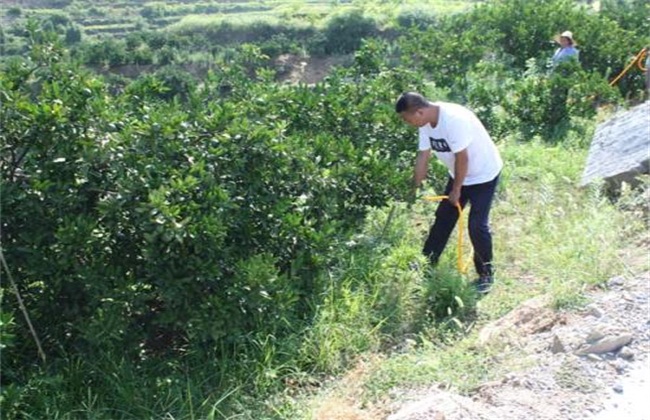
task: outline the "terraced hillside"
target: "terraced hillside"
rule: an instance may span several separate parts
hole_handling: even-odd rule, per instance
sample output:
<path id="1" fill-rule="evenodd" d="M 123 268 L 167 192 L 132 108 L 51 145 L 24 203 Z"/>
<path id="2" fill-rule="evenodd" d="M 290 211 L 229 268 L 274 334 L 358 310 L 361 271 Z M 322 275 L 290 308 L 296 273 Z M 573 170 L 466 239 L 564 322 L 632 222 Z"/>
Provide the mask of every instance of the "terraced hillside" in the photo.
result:
<path id="1" fill-rule="evenodd" d="M 298 20 L 315 24 L 322 23 L 329 14 L 341 12 L 352 7 L 360 7 L 372 13 L 383 14 L 389 11 L 411 7 L 429 7 L 438 12 L 444 12 L 462 10 L 469 2 L 462 0 L 443 1 L 439 0 L 425 0 L 410 2 L 408 6 L 402 5 L 403 2 L 334 0 L 319 0 L 297 1 L 285 0 L 269 1 L 175 0 L 150 2 L 135 0 L 124 0 L 116 2 L 105 0 L 5 0 L 0 7 L 0 17 L 4 28 L 10 28 L 30 17 L 45 17 L 54 16 L 59 23 L 77 24 L 86 36 L 110 35 L 116 37 L 121 37 L 133 31 L 165 28 L 186 21 L 191 21 L 199 16 L 217 21 L 224 20 L 240 22 L 262 19 Z"/>

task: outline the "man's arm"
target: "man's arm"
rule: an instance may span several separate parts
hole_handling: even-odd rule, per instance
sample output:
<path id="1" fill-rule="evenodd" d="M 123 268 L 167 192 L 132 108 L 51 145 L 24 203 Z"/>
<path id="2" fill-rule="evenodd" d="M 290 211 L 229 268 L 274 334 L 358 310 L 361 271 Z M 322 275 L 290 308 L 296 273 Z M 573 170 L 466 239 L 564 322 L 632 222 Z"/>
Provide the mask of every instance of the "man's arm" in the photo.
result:
<path id="1" fill-rule="evenodd" d="M 428 162 L 431 154 L 431 150 L 420 150 L 417 155 L 415 165 L 413 181 L 413 188 L 415 189 L 419 188 L 426 177 L 427 173 L 428 166 Z"/>
<path id="2" fill-rule="evenodd" d="M 468 170 L 468 156 L 467 149 L 464 149 L 454 154 L 455 158 L 454 169 L 454 182 L 448 199 L 452 205 L 457 206 L 459 202 L 461 193 L 461 189 Z"/>

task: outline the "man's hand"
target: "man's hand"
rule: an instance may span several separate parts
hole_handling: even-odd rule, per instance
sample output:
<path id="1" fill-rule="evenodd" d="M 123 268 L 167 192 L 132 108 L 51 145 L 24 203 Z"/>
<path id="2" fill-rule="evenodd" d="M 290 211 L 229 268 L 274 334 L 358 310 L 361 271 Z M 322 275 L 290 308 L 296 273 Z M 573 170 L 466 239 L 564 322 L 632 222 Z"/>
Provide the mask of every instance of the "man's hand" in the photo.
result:
<path id="1" fill-rule="evenodd" d="M 455 207 L 459 206 L 460 200 L 460 196 L 461 194 L 459 190 L 453 189 L 449 193 L 448 197 L 448 201 Z"/>
<path id="2" fill-rule="evenodd" d="M 409 209 L 411 208 L 413 204 L 417 201 L 418 195 L 418 188 L 414 187 L 410 187 L 408 191 L 406 199 L 407 205 Z"/>
<path id="3" fill-rule="evenodd" d="M 464 149 L 454 154 L 455 161 L 454 164 L 454 182 L 451 191 L 448 195 L 448 199 L 451 204 L 457 207 L 459 204 L 462 186 L 468 171 L 468 165 L 469 159 L 467 149 Z"/>

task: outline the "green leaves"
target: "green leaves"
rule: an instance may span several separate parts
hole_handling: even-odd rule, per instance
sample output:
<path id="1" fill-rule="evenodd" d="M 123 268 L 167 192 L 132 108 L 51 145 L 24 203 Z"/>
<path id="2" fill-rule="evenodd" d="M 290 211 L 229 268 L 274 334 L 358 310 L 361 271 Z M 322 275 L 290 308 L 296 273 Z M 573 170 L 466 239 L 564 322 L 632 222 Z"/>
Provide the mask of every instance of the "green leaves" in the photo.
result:
<path id="1" fill-rule="evenodd" d="M 517 131 L 529 136 L 552 133 L 572 118 L 594 115 L 594 102 L 620 100 L 604 77 L 638 41 L 632 30 L 562 0 L 488 2 L 469 14 L 418 21 L 396 44 L 360 38 L 375 32 L 375 22 L 358 13 L 329 21 L 324 38 L 315 40 L 322 50 L 356 51 L 351 68 L 336 70 L 316 85 L 276 85 L 267 51 L 249 43 L 211 57 L 210 70 L 199 85 L 191 74 L 170 66 L 130 83 L 124 78 L 111 94 L 105 82 L 72 64 L 55 38 L 34 32 L 31 58 L 4 63 L 0 78 L 0 157 L 3 249 L 51 358 L 72 352 L 91 362 L 104 351 L 124 358 L 131 374 L 152 359 L 162 359 L 179 371 L 189 353 L 219 370 L 255 366 L 266 390 L 282 376 L 281 358 L 297 360 L 292 341 L 308 337 L 304 365 L 319 367 L 322 349 L 332 357 L 324 365 L 341 366 L 351 342 L 356 350 L 379 345 L 377 331 L 401 335 L 406 325 L 417 320 L 411 300 L 424 294 L 423 314 L 455 322 L 474 307 L 473 296 L 455 270 L 424 285 L 407 280 L 421 275 L 405 268 L 419 256 L 416 247 L 390 257 L 393 215 L 367 218 L 378 234 L 354 237 L 370 208 L 408 197 L 417 135 L 396 116 L 392 104 L 401 91 L 423 91 L 434 99 L 453 99 L 471 106 L 497 137 Z M 173 37 L 149 34 L 86 48 L 86 59 L 109 65 L 154 60 L 175 63 L 174 47 L 188 46 Z M 24 341 L 26 326 L 12 314 L 9 298 L 0 315 L 5 367 L 11 365 L 9 382 L 19 383 L 33 361 Z M 551 74 L 543 64 L 553 50 L 546 43 L 559 24 L 595 41 L 580 48 L 583 67 L 561 68 Z M 446 179 L 446 170 L 440 165 L 431 167 L 431 181 Z M 324 318 L 321 329 L 305 335 L 305 326 Z M 276 30 L 260 28 L 254 36 L 266 38 Z M 137 401 L 138 390 L 129 390 L 127 401 Z M 603 39 L 600 33 L 614 33 L 623 38 Z M 355 254 L 364 240 L 364 255 Z M 220 365 L 235 354 L 238 360 Z"/>
<path id="2" fill-rule="evenodd" d="M 47 349 L 73 349 L 89 354 L 117 348 L 133 359 L 183 351 L 190 337 L 193 350 L 221 343 L 224 351 L 247 342 L 251 331 L 281 336 L 297 328 L 295 320 L 308 318 L 322 286 L 314 280 L 332 261 L 333 244 L 361 223 L 368 206 L 381 206 L 400 190 L 412 163 L 403 155 L 414 148 L 414 141 L 390 108 L 377 105 L 392 102 L 404 85 L 417 80 L 414 73 L 374 66 L 386 45 L 370 44 L 357 69 L 331 76 L 322 85 L 286 87 L 267 83 L 269 75 L 260 73 L 261 84 L 248 78 L 247 65 L 261 65 L 266 59 L 257 47 L 247 46 L 205 81 L 200 90 L 171 68 L 133 82 L 122 95 L 108 96 L 103 83 L 65 62 L 36 68 L 37 79 L 28 79 L 18 65 L 3 76 L 1 95 L 6 98 L 0 117 L 6 124 L 4 148 L 14 158 L 3 164 L 3 233 L 8 245 L 7 255 L 11 266 L 21 267 L 19 278 L 34 316 L 48 338 Z M 217 94 L 226 83 L 229 87 L 227 96 Z"/>

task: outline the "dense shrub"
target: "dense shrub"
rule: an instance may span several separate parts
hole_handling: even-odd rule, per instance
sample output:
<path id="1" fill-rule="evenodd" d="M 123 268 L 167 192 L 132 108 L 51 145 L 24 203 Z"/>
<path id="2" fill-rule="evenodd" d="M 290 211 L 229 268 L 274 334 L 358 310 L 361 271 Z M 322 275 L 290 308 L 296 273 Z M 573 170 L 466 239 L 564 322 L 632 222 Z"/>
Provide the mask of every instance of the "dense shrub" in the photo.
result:
<path id="1" fill-rule="evenodd" d="M 357 73 L 361 75 L 368 75 L 380 73 L 381 70 L 384 69 L 387 63 L 386 56 L 389 50 L 388 45 L 380 40 L 373 39 L 362 40 L 362 46 L 355 52 L 354 59 L 354 67 Z"/>
<path id="2" fill-rule="evenodd" d="M 80 28 L 75 25 L 71 25 L 66 29 L 65 34 L 65 43 L 68 45 L 72 45 L 81 42 L 82 36 L 82 32 Z"/>
<path id="3" fill-rule="evenodd" d="M 132 33 L 128 34 L 125 38 L 126 49 L 130 52 L 135 50 L 139 47 L 145 42 L 144 39 L 144 34 L 140 32 L 135 32 L 137 33 Z"/>
<path id="4" fill-rule="evenodd" d="M 189 73 L 176 67 L 170 66 L 164 66 L 150 75 L 144 75 L 132 83 L 127 89 L 127 94 L 133 95 L 143 99 L 156 99 L 169 100 L 176 98 L 182 100 L 186 100 L 193 94 L 197 84 L 193 76 Z"/>
<path id="5" fill-rule="evenodd" d="M 55 13 L 51 14 L 44 19 L 44 22 L 51 22 L 57 30 L 57 31 L 71 24 L 70 18 L 65 14 Z"/>
<path id="6" fill-rule="evenodd" d="M 409 72 L 388 72 L 381 77 L 349 83 L 334 75 L 324 86 L 287 88 L 251 82 L 241 70 L 260 53 L 251 47 L 236 57 L 243 65 L 228 64 L 206 81 L 204 93 L 194 93 L 195 85 L 188 75 L 170 67 L 144 77 L 127 87 L 125 95 L 110 99 L 102 82 L 64 62 L 36 67 L 35 73 L 13 66 L 2 73 L 4 151 L 2 182 L 3 234 L 8 257 L 50 356 L 74 350 L 89 355 L 118 350 L 131 360 L 185 351 L 222 351 L 246 344 L 251 330 L 280 337 L 300 325 L 291 320 L 307 317 L 323 291 L 315 276 L 330 264 L 330 243 L 357 225 L 369 206 L 381 206 L 408 182 L 410 162 L 400 160 L 404 149 L 412 149 L 402 141 L 404 129 L 388 106 L 377 115 L 377 104 L 392 101 L 399 91 L 418 81 Z M 20 324 L 20 344 L 13 349 L 12 367 L 31 360 L 25 328 Z M 214 92 L 226 81 L 233 87 L 227 101 L 215 99 Z"/>
<path id="7" fill-rule="evenodd" d="M 644 0 L 603 0 L 601 3 L 600 14 L 615 21 L 621 28 L 634 32 L 638 36 L 643 37 L 650 33 L 650 19 L 647 18 L 650 16 L 650 3 Z"/>
<path id="8" fill-rule="evenodd" d="M 123 65 L 130 62 L 132 55 L 127 52 L 126 45 L 123 40 L 117 40 L 112 38 L 108 38 L 95 43 L 82 44 L 79 49 L 74 51 L 75 55 L 79 56 L 84 63 L 89 65 L 113 67 Z"/>
<path id="9" fill-rule="evenodd" d="M 397 15 L 396 19 L 398 26 L 406 29 L 415 28 L 422 30 L 435 26 L 437 22 L 437 18 L 434 13 L 425 9 L 417 8 L 419 9 L 407 9 L 402 11 Z"/>
<path id="10" fill-rule="evenodd" d="M 160 65 L 170 65 L 176 61 L 177 51 L 172 47 L 164 47 L 157 52 L 157 63 Z"/>
<path id="11" fill-rule="evenodd" d="M 362 39 L 376 35 L 378 32 L 377 24 L 372 18 L 365 16 L 361 10 L 354 10 L 354 11 L 332 17 L 327 23 L 324 34 L 326 38 L 325 52 L 329 54 L 336 53 L 348 53 L 357 49 L 361 44 Z"/>
<path id="12" fill-rule="evenodd" d="M 157 32 L 147 32 L 141 35 L 144 40 L 151 49 L 155 51 L 160 49 L 167 45 L 167 38 L 166 34 Z"/>
<path id="13" fill-rule="evenodd" d="M 311 26 L 300 25 L 269 20 L 259 20 L 244 24 L 240 24 L 232 23 L 226 20 L 215 22 L 211 22 L 182 25 L 173 31 L 176 35 L 189 37 L 201 36 L 210 44 L 230 45 L 241 43 L 262 42 L 276 36 L 283 35 L 290 39 L 297 40 L 307 39 L 315 33 L 315 28 Z"/>
<path id="14" fill-rule="evenodd" d="M 14 6 L 9 8 L 8 8 L 6 12 L 6 15 L 11 18 L 16 18 L 21 16 L 22 14 L 22 10 L 20 7 Z"/>
<path id="15" fill-rule="evenodd" d="M 3 249 L 50 361 L 44 370 L 36 366 L 36 352 L 14 297 L 3 290 L 0 332 L 2 336 L 3 410 L 10 417 L 44 417 L 60 408 L 96 404 L 106 417 L 172 415 L 169 402 L 149 408 L 141 399 L 190 394 L 179 379 L 197 371 L 209 371 L 198 388 L 222 388 L 226 395 L 234 375 L 258 398 L 271 388 L 285 388 L 281 373 L 296 368 L 302 373 L 345 366 L 347 341 L 356 349 L 377 348 L 378 340 L 363 333 L 377 327 L 387 334 L 399 334 L 428 315 L 438 319 L 464 315 L 473 300 L 460 278 L 448 276 L 423 288 L 424 312 L 402 311 L 413 290 L 402 290 L 401 275 L 379 255 L 367 260 L 381 270 L 372 278 L 361 277 L 346 244 L 370 210 L 405 196 L 412 172 L 414 133 L 395 116 L 392 103 L 400 91 L 420 90 L 434 99 L 451 99 L 470 105 L 497 138 L 514 133 L 525 140 L 540 135 L 551 141 L 563 141 L 561 131 L 577 117 L 590 118 L 599 103 L 620 101 L 618 91 L 609 87 L 605 76 L 626 53 L 623 49 L 643 42 L 631 29 L 565 1 L 528 2 L 504 0 L 481 5 L 478 12 L 439 19 L 429 25 L 412 24 L 396 44 L 365 38 L 377 33 L 376 23 L 358 12 L 331 20 L 324 31 L 264 24 L 244 28 L 225 25 L 170 34 L 141 33 L 122 40 L 106 40 L 72 49 L 74 57 L 95 65 L 114 66 L 130 63 L 172 62 L 174 53 L 196 43 L 210 46 L 212 67 L 200 84 L 187 72 L 172 64 L 132 81 L 113 75 L 104 81 L 71 63 L 54 34 L 32 29 L 25 36 L 32 48 L 28 56 L 3 62 L 0 74 L 0 146 Z M 268 55 L 293 46 L 292 41 L 302 36 L 316 52 L 355 52 L 352 67 L 338 70 L 314 86 L 273 84 Z M 581 65 L 569 64 L 551 72 L 546 63 L 553 49 L 546 40 L 561 27 L 603 42 L 582 46 Z M 343 319 L 346 325 L 333 331 L 308 328 L 320 319 Z M 367 239 L 367 254 L 379 253 L 387 246 L 375 237 Z M 630 39 L 598 39 L 598 25 Z M 263 44 L 226 45 L 245 39 L 264 40 Z M 332 301 L 356 293 L 340 307 Z M 324 358 L 316 356 L 323 344 L 330 345 Z M 332 272 L 345 271 L 340 284 Z M 416 257 L 408 254 L 399 265 Z M 350 313 L 335 313 L 342 306 Z"/>
<path id="16" fill-rule="evenodd" d="M 466 96 L 468 105 L 477 115 L 494 138 L 499 138 L 506 133 L 514 130 L 518 124 L 515 117 L 507 114 L 503 106 L 517 78 L 516 73 L 504 62 L 492 60 L 481 60 L 467 72 L 467 87 Z"/>
<path id="17" fill-rule="evenodd" d="M 145 65 L 152 64 L 154 61 L 155 54 L 147 45 L 143 45 L 132 52 L 133 53 L 128 54 L 129 60 L 132 63 L 138 65 Z M 161 64 L 167 64 L 171 62 L 173 57 L 168 55 L 165 60 L 160 61 Z"/>
<path id="18" fill-rule="evenodd" d="M 286 53 L 291 53 L 296 54 L 300 52 L 300 47 L 297 41 L 291 39 L 284 34 L 278 34 L 274 35 L 269 39 L 260 43 L 260 48 L 262 53 L 270 57 L 275 57 L 281 54 Z"/>
<path id="19" fill-rule="evenodd" d="M 597 72 L 604 77 L 613 78 L 645 44 L 642 36 L 636 36 L 607 17 L 569 0 L 544 0 L 536 2 L 521 0 L 497 0 L 479 5 L 469 13 L 458 14 L 440 19 L 436 25 L 423 30 L 412 29 L 401 38 L 400 44 L 405 62 L 426 71 L 434 81 L 444 86 L 452 86 L 456 97 L 463 101 L 467 86 L 464 76 L 479 60 L 495 58 L 506 63 L 515 70 L 525 71 L 528 61 L 532 58 L 539 63 L 545 63 L 550 69 L 550 59 L 557 45 L 552 42 L 553 36 L 564 30 L 572 29 L 580 51 L 580 62 L 585 70 Z M 619 83 L 618 87 L 624 94 L 635 93 L 643 84 L 641 72 L 634 72 Z"/>
<path id="20" fill-rule="evenodd" d="M 167 5 L 163 2 L 150 2 L 146 4 L 140 11 L 141 16 L 148 19 L 155 19 L 163 17 L 167 15 Z"/>
<path id="21" fill-rule="evenodd" d="M 48 7 L 56 9 L 61 9 L 65 8 L 69 6 L 73 3 L 74 0 L 49 0 L 48 3 Z"/>
<path id="22" fill-rule="evenodd" d="M 553 71 L 549 71 L 542 65 L 534 60 L 529 60 L 527 69 L 523 72 L 512 69 L 501 62 L 481 61 L 468 73 L 468 84 L 467 97 L 468 103 L 488 128 L 497 138 L 509 133 L 520 133 L 526 140 L 538 135 L 548 141 L 556 141 L 561 140 L 573 117 L 590 118 L 594 116 L 598 105 L 605 103 L 616 103 L 621 100 L 620 94 L 608 85 L 607 80 L 596 72 L 584 70 L 580 65 L 574 62 L 564 63 Z"/>

